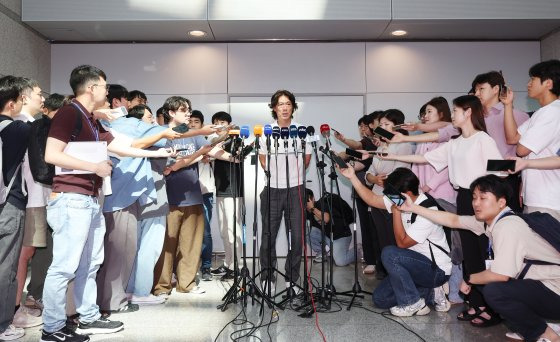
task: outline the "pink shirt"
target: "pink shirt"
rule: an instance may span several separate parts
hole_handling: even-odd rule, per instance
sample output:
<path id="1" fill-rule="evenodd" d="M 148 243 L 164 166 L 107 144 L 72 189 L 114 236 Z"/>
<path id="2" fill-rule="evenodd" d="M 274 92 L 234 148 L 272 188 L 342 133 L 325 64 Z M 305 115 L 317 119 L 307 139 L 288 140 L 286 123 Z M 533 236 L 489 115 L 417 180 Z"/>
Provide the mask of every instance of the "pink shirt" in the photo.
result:
<path id="1" fill-rule="evenodd" d="M 443 169 L 441 172 L 437 172 L 433 166 L 429 164 L 412 164 L 412 171 L 418 176 L 420 183 L 420 187 L 427 185 L 431 189 L 428 193 L 434 197 L 444 199 L 452 203 L 455 203 L 456 197 L 456 192 L 453 188 L 449 180 L 448 168 Z M 424 143 L 417 145 L 417 146 L 415 155 L 423 155 L 427 152 L 435 149 L 441 145 L 441 143 Z"/>
<path id="2" fill-rule="evenodd" d="M 504 107 L 503 103 L 499 102 L 490 109 L 485 117 L 485 121 L 487 132 L 494 140 L 500 152 L 504 158 L 511 156 L 516 156 L 516 145 L 507 144 L 505 135 L 504 122 Z M 451 124 L 438 130 L 439 137 L 437 142 L 446 142 L 453 136 L 459 134 L 457 129 L 455 129 Z M 518 127 L 528 120 L 529 116 L 524 112 L 514 109 L 514 119 L 516 122 Z"/>

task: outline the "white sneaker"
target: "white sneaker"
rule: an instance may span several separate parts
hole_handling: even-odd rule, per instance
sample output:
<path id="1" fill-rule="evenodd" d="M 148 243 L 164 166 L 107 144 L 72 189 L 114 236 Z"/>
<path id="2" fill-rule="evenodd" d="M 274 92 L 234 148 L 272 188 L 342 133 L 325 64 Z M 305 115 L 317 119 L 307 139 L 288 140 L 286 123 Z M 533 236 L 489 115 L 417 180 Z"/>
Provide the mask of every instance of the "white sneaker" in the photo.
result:
<path id="1" fill-rule="evenodd" d="M 9 325 L 7 329 L 4 332 L 0 333 L 0 340 L 4 341 L 8 341 L 13 340 L 20 338 L 25 335 L 24 329 L 16 327 L 13 325 Z"/>
<path id="2" fill-rule="evenodd" d="M 195 287 L 186 293 L 191 294 L 195 294 L 197 295 L 204 294 L 206 291 L 199 286 L 195 286 Z"/>
<path id="3" fill-rule="evenodd" d="M 375 265 L 367 265 L 363 270 L 363 274 L 371 274 L 375 273 Z"/>
<path id="4" fill-rule="evenodd" d="M 40 310 L 43 310 L 44 306 L 41 299 L 36 299 L 31 295 L 27 295 L 26 299 L 24 303 L 24 304 L 26 307 Z"/>
<path id="5" fill-rule="evenodd" d="M 512 340 L 517 340 L 522 341 L 525 339 L 522 336 L 517 333 L 513 332 L 509 332 L 505 334 L 506 337 Z"/>
<path id="6" fill-rule="evenodd" d="M 293 290 L 295 295 L 297 295 L 303 291 L 300 288 L 294 284 L 292 284 L 292 290 Z M 289 289 L 290 287 L 290 282 L 286 282 L 285 285 L 286 283 L 286 289 Z"/>
<path id="7" fill-rule="evenodd" d="M 167 300 L 169 297 L 171 295 L 165 292 L 161 292 L 163 293 L 160 293 L 156 295 L 153 295 L 158 298 L 164 298 L 162 299 Z"/>
<path id="8" fill-rule="evenodd" d="M 21 305 L 14 315 L 13 321 L 13 325 L 17 328 L 28 328 L 36 326 L 43 324 L 42 318 L 41 316 L 37 317 L 29 312 L 36 313 L 32 310 L 39 311 L 41 310 L 31 309 L 23 305 Z"/>
<path id="9" fill-rule="evenodd" d="M 451 304 L 446 297 L 445 291 L 443 287 L 444 286 L 442 286 L 434 288 L 434 303 L 435 303 L 434 307 L 437 312 L 446 312 L 450 310 Z"/>
<path id="10" fill-rule="evenodd" d="M 147 295 L 149 296 L 140 296 L 132 295 L 130 301 L 132 304 L 143 305 L 155 305 L 164 303 L 166 301 L 166 297 L 164 296 L 155 296 L 151 294 Z"/>
<path id="11" fill-rule="evenodd" d="M 418 316 L 422 315 L 426 315 L 430 312 L 430 308 L 426 305 L 424 299 L 420 298 L 417 302 L 410 305 L 404 306 L 395 306 L 390 309 L 391 314 L 395 316 L 402 317 L 408 317 L 416 315 Z"/>

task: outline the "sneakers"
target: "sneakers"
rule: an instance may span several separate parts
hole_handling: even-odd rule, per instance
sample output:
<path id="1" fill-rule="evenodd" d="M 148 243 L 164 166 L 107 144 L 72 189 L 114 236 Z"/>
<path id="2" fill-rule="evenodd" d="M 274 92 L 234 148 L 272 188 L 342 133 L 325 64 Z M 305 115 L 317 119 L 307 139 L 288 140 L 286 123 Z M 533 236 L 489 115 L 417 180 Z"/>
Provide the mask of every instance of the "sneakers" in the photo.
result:
<path id="1" fill-rule="evenodd" d="M 87 336 L 78 334 L 73 331 L 67 327 L 65 327 L 53 333 L 48 333 L 43 330 L 40 342 L 62 342 L 60 341 L 69 342 L 86 342 L 91 339 Z"/>
<path id="2" fill-rule="evenodd" d="M 507 334 L 506 332 L 506 337 L 512 340 L 516 340 L 523 341 L 524 339 L 520 334 L 513 332 L 508 332 Z M 560 325 L 552 323 L 547 323 L 548 327 L 550 327 L 556 334 L 560 334 Z M 540 341 L 542 340 L 537 340 Z"/>
<path id="3" fill-rule="evenodd" d="M 162 292 L 158 294 L 153 295 L 159 298 L 164 298 L 164 300 L 167 300 L 169 298 L 170 294 L 171 293 Z"/>
<path id="4" fill-rule="evenodd" d="M 44 306 L 42 300 L 43 299 L 36 299 L 31 295 L 27 295 L 26 299 L 24 303 L 25 306 L 32 309 L 43 310 Z"/>
<path id="5" fill-rule="evenodd" d="M 212 271 L 210 273 L 213 275 L 217 276 L 221 276 L 227 273 L 227 271 L 232 271 L 223 265 Z"/>
<path id="6" fill-rule="evenodd" d="M 101 312 L 104 318 L 108 317 L 112 314 L 127 313 L 135 312 L 139 310 L 139 306 L 138 304 L 134 304 L 129 302 L 130 303 L 128 303 L 122 307 L 116 310 L 113 310 L 107 311 L 104 310 Z"/>
<path id="7" fill-rule="evenodd" d="M 224 275 L 220 278 L 220 281 L 226 281 L 233 280 L 235 276 L 234 271 L 229 269 L 228 269 Z"/>
<path id="8" fill-rule="evenodd" d="M 132 295 L 131 298 L 131 304 L 140 306 L 143 305 L 156 305 L 164 303 L 166 301 L 166 297 L 162 296 L 155 296 L 151 294 L 147 295 L 149 296 L 140 296 Z"/>
<path id="9" fill-rule="evenodd" d="M 402 317 L 410 317 L 415 315 L 419 316 L 422 315 L 426 315 L 430 312 L 430 308 L 426 304 L 423 298 L 420 298 L 417 302 L 410 305 L 404 306 L 395 306 L 390 309 L 391 314 L 395 316 Z"/>
<path id="10" fill-rule="evenodd" d="M 272 282 L 270 283 L 271 289 L 270 297 L 274 297 L 276 293 L 276 286 L 275 282 Z M 262 289 L 263 293 L 268 294 L 268 281 L 262 281 Z"/>
<path id="11" fill-rule="evenodd" d="M 124 329 L 124 324 L 119 321 L 111 321 L 105 318 L 99 318 L 98 320 L 88 323 L 80 322 L 76 331 L 77 333 L 86 335 L 99 334 L 105 334 L 114 333 L 120 331 Z"/>
<path id="12" fill-rule="evenodd" d="M 36 309 L 31 309 L 23 305 L 21 305 L 14 315 L 13 322 L 12 324 L 17 328 L 28 328 L 36 326 L 43 324 L 42 318 L 40 315 L 41 311 Z M 35 316 L 38 311 L 39 317 Z"/>
<path id="13" fill-rule="evenodd" d="M 313 262 L 318 263 L 322 263 L 323 261 L 327 261 L 329 256 L 330 256 L 328 252 L 326 257 L 324 257 L 320 254 L 316 255 L 314 259 L 313 258 Z"/>
<path id="14" fill-rule="evenodd" d="M 211 281 L 213 278 L 213 276 L 209 268 L 203 268 L 201 271 L 202 276 L 201 276 L 203 281 Z"/>
<path id="15" fill-rule="evenodd" d="M 446 312 L 450 310 L 451 304 L 447 299 L 446 296 L 443 286 L 433 288 L 434 292 L 434 307 L 437 312 Z"/>
<path id="16" fill-rule="evenodd" d="M 375 273 L 375 265 L 367 265 L 363 270 L 363 274 L 371 274 Z"/>
<path id="17" fill-rule="evenodd" d="M 191 294 L 195 294 L 197 295 L 204 294 L 206 291 L 199 286 L 195 286 L 194 288 L 185 293 Z"/>
<path id="18" fill-rule="evenodd" d="M 0 334 L 0 340 L 3 341 L 8 341 L 17 339 L 25 335 L 24 329 L 15 327 L 14 325 L 9 325 L 5 331 L 1 333 Z"/>
<path id="19" fill-rule="evenodd" d="M 288 294 L 292 297 L 299 295 L 302 291 L 297 285 L 293 283 L 291 289 L 290 288 L 290 282 L 288 281 L 285 283 L 286 285 L 287 292 L 291 292 Z"/>

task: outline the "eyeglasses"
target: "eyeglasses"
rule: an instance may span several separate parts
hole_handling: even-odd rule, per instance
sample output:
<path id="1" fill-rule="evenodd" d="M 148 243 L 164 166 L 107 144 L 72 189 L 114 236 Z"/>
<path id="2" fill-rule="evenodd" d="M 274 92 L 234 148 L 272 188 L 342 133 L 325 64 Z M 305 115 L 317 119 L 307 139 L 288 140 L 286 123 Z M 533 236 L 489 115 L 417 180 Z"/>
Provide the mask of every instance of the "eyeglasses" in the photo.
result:
<path id="1" fill-rule="evenodd" d="M 99 85 L 101 84 L 94 84 L 90 86 L 92 87 L 99 86 L 105 88 L 105 90 L 108 90 L 109 88 L 109 84 Z"/>

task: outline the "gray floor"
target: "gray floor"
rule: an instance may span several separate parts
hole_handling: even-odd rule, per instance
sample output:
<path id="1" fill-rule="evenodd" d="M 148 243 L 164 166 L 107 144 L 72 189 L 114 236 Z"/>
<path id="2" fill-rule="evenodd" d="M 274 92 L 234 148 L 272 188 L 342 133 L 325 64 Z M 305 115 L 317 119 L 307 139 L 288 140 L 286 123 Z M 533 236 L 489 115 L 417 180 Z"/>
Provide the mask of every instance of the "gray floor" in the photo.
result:
<path id="1" fill-rule="evenodd" d="M 266 308 L 263 316 L 259 315 L 260 306 L 249 301 L 245 314 L 247 323 L 243 325 L 239 319 L 232 324 L 234 317 L 242 318 L 244 314 L 240 304 L 231 304 L 225 312 L 216 309 L 231 283 L 215 280 L 199 283 L 207 292 L 202 295 L 182 294 L 173 292 L 168 301 L 163 305 L 142 307 L 138 312 L 111 316 L 115 319 L 125 322 L 125 330 L 116 334 L 92 336 L 91 341 L 215 341 L 229 341 L 236 337 L 243 341 L 284 341 L 288 342 L 305 341 L 322 341 L 314 316 L 310 318 L 299 318 L 299 313 L 289 309 L 274 311 Z M 390 316 L 386 317 L 366 310 L 381 311 L 373 307 L 370 296 L 366 295 L 366 299 L 357 299 L 357 305 L 347 312 L 346 307 L 333 302 L 331 313 L 318 313 L 318 324 L 327 341 L 419 341 L 423 339 L 427 341 L 503 341 L 507 330 L 504 325 L 483 329 L 471 327 L 468 323 L 456 321 L 455 316 L 462 309 L 462 305 L 453 306 L 449 313 L 439 313 L 432 311 L 428 316 L 399 319 Z M 338 291 L 350 290 L 354 281 L 354 265 L 334 268 L 334 284 Z M 360 283 L 364 290 L 371 291 L 377 283 L 374 276 L 363 276 L 359 265 Z M 41 327 L 26 329 L 26 336 L 18 341 L 39 341 Z M 271 320 L 271 315 L 274 323 L 259 328 L 249 337 L 244 337 L 252 326 L 267 325 Z M 312 276 L 320 280 L 321 270 L 319 264 L 314 264 L 312 272 Z M 420 336 L 419 338 L 391 319 L 396 320 Z M 279 290 L 285 286 L 282 280 L 278 284 Z M 281 267 L 284 259 L 279 259 Z M 344 301 L 347 297 L 338 296 Z"/>

